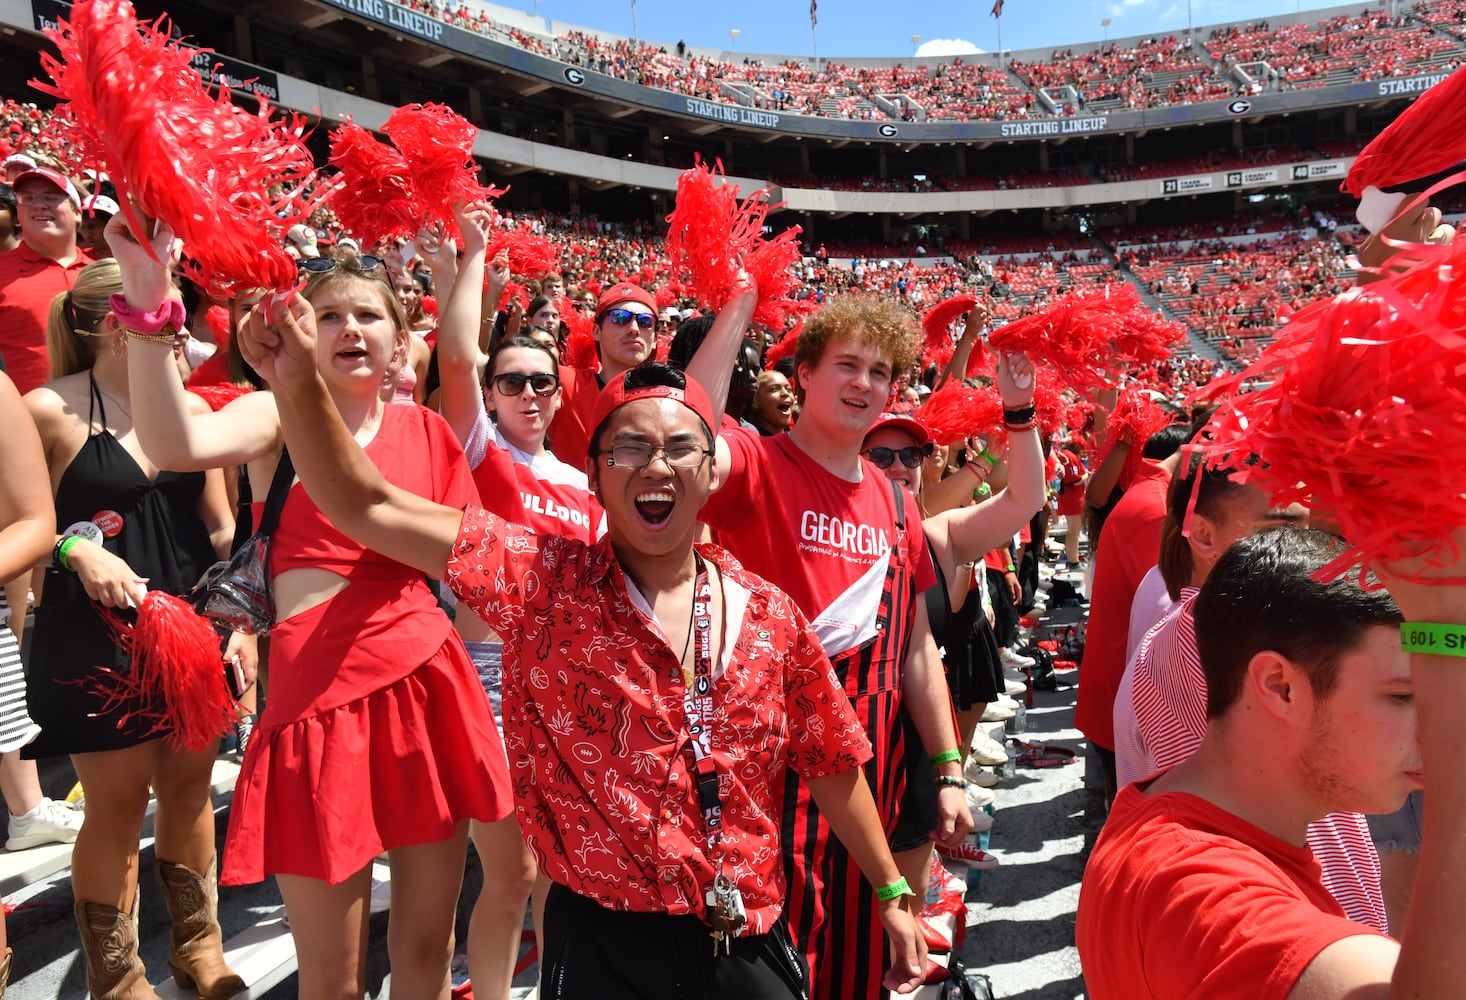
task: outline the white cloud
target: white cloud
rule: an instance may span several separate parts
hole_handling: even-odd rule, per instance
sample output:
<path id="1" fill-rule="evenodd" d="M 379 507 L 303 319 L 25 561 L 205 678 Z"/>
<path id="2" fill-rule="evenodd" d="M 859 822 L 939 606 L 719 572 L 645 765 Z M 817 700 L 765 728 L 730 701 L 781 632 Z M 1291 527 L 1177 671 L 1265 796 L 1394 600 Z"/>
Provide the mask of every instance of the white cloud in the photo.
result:
<path id="1" fill-rule="evenodd" d="M 922 43 L 916 51 L 917 56 L 929 56 L 934 57 L 979 54 L 985 51 L 972 43 L 962 39 L 933 39 Z"/>

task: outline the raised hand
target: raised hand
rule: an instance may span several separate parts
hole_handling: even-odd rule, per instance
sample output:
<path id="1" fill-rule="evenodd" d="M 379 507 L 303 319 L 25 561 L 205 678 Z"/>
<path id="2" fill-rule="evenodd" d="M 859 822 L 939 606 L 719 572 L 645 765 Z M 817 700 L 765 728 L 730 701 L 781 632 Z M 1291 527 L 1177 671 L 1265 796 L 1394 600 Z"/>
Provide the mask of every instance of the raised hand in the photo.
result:
<path id="1" fill-rule="evenodd" d="M 1035 383 L 1035 366 L 1025 353 L 1001 353 L 999 357 L 997 384 L 1000 396 L 1005 407 L 1011 409 L 1021 409 L 1033 403 Z"/>
<path id="2" fill-rule="evenodd" d="M 155 310 L 174 292 L 169 270 L 181 245 L 171 228 L 159 220 L 154 234 L 144 245 L 129 228 L 124 214 L 119 212 L 110 219 L 104 230 L 104 235 L 119 265 L 124 295 L 130 306 L 148 313 Z"/>
<path id="3" fill-rule="evenodd" d="M 253 308 L 241 325 L 238 335 L 241 354 L 246 362 L 263 378 L 272 390 L 288 389 L 289 385 L 316 376 L 316 330 L 313 306 L 293 291 L 282 300 L 279 296 L 268 297 Z"/>

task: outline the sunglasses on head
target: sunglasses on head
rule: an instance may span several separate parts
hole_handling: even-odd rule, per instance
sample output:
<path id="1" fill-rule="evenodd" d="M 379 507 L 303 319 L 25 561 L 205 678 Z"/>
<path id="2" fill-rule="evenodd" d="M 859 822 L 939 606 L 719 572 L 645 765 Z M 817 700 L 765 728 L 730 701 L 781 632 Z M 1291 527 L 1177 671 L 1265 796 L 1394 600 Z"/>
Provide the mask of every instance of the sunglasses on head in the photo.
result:
<path id="1" fill-rule="evenodd" d="M 657 321 L 653 313 L 634 313 L 629 310 L 621 308 L 613 308 L 602 314 L 601 319 L 615 325 L 625 325 L 634 321 L 639 329 L 644 330 L 651 329 Z"/>
<path id="2" fill-rule="evenodd" d="M 332 257 L 314 257 L 302 258 L 298 263 L 299 269 L 316 274 L 323 274 L 336 270 L 339 265 L 347 270 L 366 272 L 385 267 L 385 259 L 370 255 L 360 255 L 355 258 L 355 262 L 344 262 Z"/>
<path id="3" fill-rule="evenodd" d="M 921 446 L 914 445 L 896 449 L 884 447 L 875 447 L 867 449 L 863 453 L 872 463 L 882 470 L 890 469 L 898 458 L 905 468 L 916 468 L 928 457 L 932 454 L 933 446 L 929 443 Z"/>
<path id="4" fill-rule="evenodd" d="M 507 396 L 519 396 L 522 392 L 527 384 L 537 396 L 546 396 L 553 394 L 559 388 L 559 380 L 556 375 L 548 373 L 503 373 L 493 377 L 492 382 L 498 392 Z"/>

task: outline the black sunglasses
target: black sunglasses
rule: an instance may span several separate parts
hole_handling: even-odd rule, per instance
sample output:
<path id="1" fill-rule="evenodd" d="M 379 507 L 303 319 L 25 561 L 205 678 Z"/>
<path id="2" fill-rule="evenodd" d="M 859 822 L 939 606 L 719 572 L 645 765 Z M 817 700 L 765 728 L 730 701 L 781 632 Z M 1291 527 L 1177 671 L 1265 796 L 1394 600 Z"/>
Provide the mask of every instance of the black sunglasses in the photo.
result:
<path id="1" fill-rule="evenodd" d="M 330 273 L 340 266 L 347 270 L 367 272 L 386 267 L 385 259 L 370 255 L 358 255 L 353 263 L 348 260 L 345 264 L 334 257 L 312 257 L 302 258 L 298 263 L 299 269 L 316 274 Z"/>
<path id="2" fill-rule="evenodd" d="M 863 453 L 872 463 L 882 470 L 890 469 L 898 458 L 906 468 L 916 468 L 933 453 L 933 446 L 929 443 L 921 446 L 912 445 L 898 449 L 883 447 L 875 447 L 867 449 Z"/>
<path id="3" fill-rule="evenodd" d="M 652 328 L 656 322 L 656 316 L 651 313 L 634 313 L 629 310 L 620 308 L 615 308 L 607 311 L 601 315 L 600 319 L 607 321 L 615 325 L 626 325 L 634 320 L 638 328 L 642 330 L 647 330 Z"/>
<path id="4" fill-rule="evenodd" d="M 553 394 L 559 387 L 559 380 L 556 375 L 548 373 L 525 374 L 521 373 L 503 373 L 493 377 L 492 381 L 495 388 L 501 394 L 512 397 L 521 395 L 525 386 L 529 385 L 536 395 L 545 396 Z"/>

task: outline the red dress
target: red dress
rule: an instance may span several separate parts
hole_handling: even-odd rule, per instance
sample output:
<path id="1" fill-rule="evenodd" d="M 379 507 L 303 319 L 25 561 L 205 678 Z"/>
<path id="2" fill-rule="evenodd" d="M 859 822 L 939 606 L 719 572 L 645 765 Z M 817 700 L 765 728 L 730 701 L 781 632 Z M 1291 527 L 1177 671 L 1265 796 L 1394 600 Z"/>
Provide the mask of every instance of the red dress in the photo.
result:
<path id="1" fill-rule="evenodd" d="M 271 576 L 299 567 L 327 568 L 350 581 L 344 590 L 320 604 L 277 623 L 270 637 L 270 696 L 248 748 L 235 792 L 221 884 L 248 884 L 281 873 L 317 878 L 334 885 L 360 870 L 384 850 L 446 840 L 462 819 L 499 820 L 513 808 L 504 749 L 474 667 L 420 572 L 367 550 L 335 529 L 297 483 L 289 495 L 270 546 Z M 441 418 L 420 406 L 386 406 L 378 433 L 364 450 L 389 482 L 459 509 L 476 500 L 470 473 L 452 431 Z"/>

